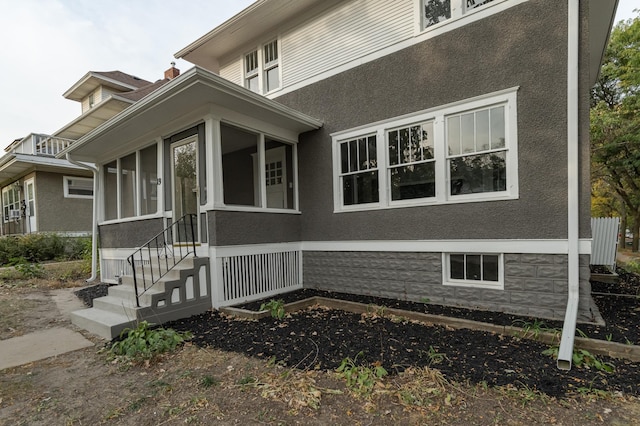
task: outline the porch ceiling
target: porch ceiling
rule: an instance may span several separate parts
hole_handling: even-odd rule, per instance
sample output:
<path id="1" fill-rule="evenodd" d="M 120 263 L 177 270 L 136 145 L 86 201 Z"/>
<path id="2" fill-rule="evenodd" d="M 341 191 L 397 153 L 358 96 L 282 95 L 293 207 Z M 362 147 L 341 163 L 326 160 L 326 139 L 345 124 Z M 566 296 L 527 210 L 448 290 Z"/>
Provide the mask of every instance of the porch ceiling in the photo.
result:
<path id="1" fill-rule="evenodd" d="M 321 128 L 322 122 L 228 81 L 213 73 L 198 67 L 194 67 L 136 103 L 78 140 L 68 148 L 56 156 L 63 159 L 68 151 L 76 160 L 95 162 L 106 159 L 111 152 L 115 152 L 130 142 L 145 137 L 152 139 L 165 129 L 167 123 L 175 123 L 182 117 L 190 115 L 195 111 L 208 109 L 215 106 L 232 114 L 240 114 L 298 134 L 303 132 Z"/>
<path id="2" fill-rule="evenodd" d="M 58 173 L 67 171 L 76 173 L 81 170 L 83 175 L 87 171 L 64 160 L 48 157 L 44 157 L 22 154 L 10 154 L 4 159 L 4 163 L 0 167 L 0 186 L 8 182 L 13 181 L 22 176 L 26 173 L 32 170 L 58 172 Z"/>

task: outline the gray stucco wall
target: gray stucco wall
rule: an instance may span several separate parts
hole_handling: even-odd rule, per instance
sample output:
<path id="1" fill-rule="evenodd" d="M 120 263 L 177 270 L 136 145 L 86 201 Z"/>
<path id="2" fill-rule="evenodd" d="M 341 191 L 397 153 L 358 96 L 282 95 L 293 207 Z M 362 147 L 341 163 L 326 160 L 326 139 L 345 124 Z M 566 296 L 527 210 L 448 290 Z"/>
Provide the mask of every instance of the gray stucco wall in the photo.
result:
<path id="1" fill-rule="evenodd" d="M 130 248 L 139 247 L 164 229 L 164 223 L 162 218 L 153 218 L 142 220 L 103 225 L 99 225 L 99 243 L 101 248 Z"/>
<path id="2" fill-rule="evenodd" d="M 504 290 L 484 289 L 442 285 L 442 253 L 364 252 L 303 252 L 303 287 L 416 301 L 421 301 L 427 298 L 431 303 L 503 312 L 540 318 L 563 319 L 567 300 L 567 257 L 563 255 L 505 254 L 505 279 Z M 591 322 L 601 317 L 590 296 L 588 256 L 581 256 L 579 322 Z"/>
<path id="3" fill-rule="evenodd" d="M 76 198 L 64 198 L 63 176 L 92 177 L 91 173 L 78 172 L 66 173 L 36 172 L 35 184 L 36 202 L 36 214 L 37 228 L 39 232 L 91 232 L 93 216 L 92 199 Z"/>
<path id="4" fill-rule="evenodd" d="M 323 120 L 326 124 L 321 130 L 301 135 L 299 147 L 301 228 L 303 240 L 415 239 L 567 238 L 567 63 L 566 1 L 542 0 L 521 4 L 506 11 L 455 30 L 277 98 L 279 102 Z M 519 199 L 515 200 L 456 204 L 333 214 L 332 186 L 331 133 L 515 86 L 519 86 L 518 103 Z M 588 236 L 588 193 L 586 184 L 581 187 L 583 212 L 581 236 Z M 582 168 L 582 177 L 588 176 L 588 169 Z"/>
<path id="5" fill-rule="evenodd" d="M 272 243 L 291 242 L 300 241 L 301 237 L 300 228 L 300 215 L 296 214 L 252 212 L 218 211 L 208 211 L 208 218 L 209 240 L 211 245 L 217 245 L 222 246 L 227 245 L 250 244 Z"/>

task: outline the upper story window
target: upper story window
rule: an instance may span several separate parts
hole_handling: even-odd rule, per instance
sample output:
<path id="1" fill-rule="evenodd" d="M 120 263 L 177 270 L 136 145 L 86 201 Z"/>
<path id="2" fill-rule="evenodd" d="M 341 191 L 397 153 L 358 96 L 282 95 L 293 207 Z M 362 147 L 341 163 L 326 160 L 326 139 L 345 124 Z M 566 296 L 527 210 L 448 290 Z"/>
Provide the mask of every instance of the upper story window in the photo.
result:
<path id="1" fill-rule="evenodd" d="M 280 67 L 278 45 L 278 41 L 276 40 L 262 46 L 262 48 L 257 49 L 245 55 L 244 62 L 244 75 L 245 87 L 257 93 L 267 93 L 280 88 Z"/>
<path id="2" fill-rule="evenodd" d="M 92 92 L 89 96 L 88 102 L 89 104 L 89 108 L 92 108 L 95 104 L 95 92 Z"/>
<path id="3" fill-rule="evenodd" d="M 483 6 L 495 0 L 421 0 L 423 5 L 423 28 L 427 28 L 449 19 L 459 17 L 475 9 Z"/>
<path id="4" fill-rule="evenodd" d="M 334 135 L 334 211 L 365 210 L 417 205 L 510 199 L 518 198 L 516 107 L 516 88 L 378 123 L 367 127 Z"/>

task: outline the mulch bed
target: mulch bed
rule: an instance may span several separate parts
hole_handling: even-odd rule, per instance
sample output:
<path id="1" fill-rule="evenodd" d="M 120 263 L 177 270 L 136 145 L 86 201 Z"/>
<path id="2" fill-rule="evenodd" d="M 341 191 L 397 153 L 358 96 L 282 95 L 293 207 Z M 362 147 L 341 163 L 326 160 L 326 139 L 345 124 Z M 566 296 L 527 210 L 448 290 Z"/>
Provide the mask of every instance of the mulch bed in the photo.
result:
<path id="1" fill-rule="evenodd" d="M 615 373 L 609 374 L 591 368 L 574 366 L 570 372 L 558 370 L 554 359 L 541 353 L 550 346 L 535 341 L 474 330 L 452 330 L 442 326 L 421 324 L 372 314 L 364 315 L 317 307 L 290 314 L 281 321 L 268 317 L 256 321 L 235 319 L 215 311 L 172 322 L 164 325 L 182 331 L 191 331 L 194 335 L 193 342 L 199 346 L 212 347 L 278 361 L 290 367 L 335 370 L 346 356 L 368 363 L 379 362 L 391 373 L 402 371 L 410 366 L 438 368 L 448 379 L 460 382 L 485 383 L 492 386 L 512 384 L 520 388 L 534 389 L 555 397 L 591 390 L 621 391 L 627 394 L 640 396 L 640 364 L 606 357 L 598 358 L 615 366 Z M 623 295 L 595 294 L 594 299 L 608 325 L 602 326 L 579 324 L 578 329 L 590 337 L 639 344 L 638 316 L 640 304 L 635 296 L 640 279 L 636 274 L 619 273 L 621 282 L 616 288 L 611 284 L 591 283 L 596 293 L 627 292 Z M 504 325 L 534 324 L 535 319 L 507 314 L 380 298 L 305 289 L 276 296 L 287 303 L 314 296 L 332 297 L 367 304 L 415 311 Z M 258 310 L 263 300 L 240 306 L 245 309 Z M 543 320 L 546 327 L 561 329 L 562 322 Z"/>

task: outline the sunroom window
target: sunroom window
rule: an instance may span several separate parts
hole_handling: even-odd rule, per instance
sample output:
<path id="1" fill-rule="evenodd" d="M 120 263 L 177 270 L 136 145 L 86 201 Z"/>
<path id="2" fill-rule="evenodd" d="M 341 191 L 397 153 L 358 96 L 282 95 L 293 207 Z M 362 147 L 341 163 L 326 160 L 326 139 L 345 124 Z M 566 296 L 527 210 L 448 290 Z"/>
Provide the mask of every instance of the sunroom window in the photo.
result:
<path id="1" fill-rule="evenodd" d="M 372 135 L 355 139 L 344 141 L 339 144 L 341 168 L 340 178 L 344 205 L 348 205 L 374 203 L 379 201 L 378 182 L 378 168 L 376 139 L 376 135 Z"/>
<path id="2" fill-rule="evenodd" d="M 505 106 L 498 106 L 447 117 L 447 138 L 448 158 L 450 177 L 450 194 L 453 195 L 505 191 L 507 182 L 506 173 L 507 148 L 505 142 Z"/>
<path id="3" fill-rule="evenodd" d="M 20 211 L 20 192 L 18 188 L 14 185 L 6 186 L 2 191 L 2 196 L 4 219 L 5 222 L 9 221 L 13 218 L 11 212 Z"/>

